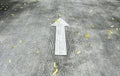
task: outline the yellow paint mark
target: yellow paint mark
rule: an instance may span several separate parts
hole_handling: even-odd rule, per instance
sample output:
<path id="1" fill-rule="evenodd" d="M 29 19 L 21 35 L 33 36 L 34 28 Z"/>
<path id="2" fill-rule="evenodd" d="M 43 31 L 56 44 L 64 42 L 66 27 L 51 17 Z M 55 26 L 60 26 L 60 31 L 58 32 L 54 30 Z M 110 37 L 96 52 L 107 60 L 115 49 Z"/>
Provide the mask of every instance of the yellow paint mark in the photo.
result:
<path id="1" fill-rule="evenodd" d="M 109 30 L 108 31 L 109 35 L 111 35 L 113 33 L 111 29 Z"/>
<path id="2" fill-rule="evenodd" d="M 17 46 L 15 45 L 13 46 L 11 47 L 13 48 L 17 48 Z"/>
<path id="3" fill-rule="evenodd" d="M 58 69 L 56 68 L 52 75 L 52 76 L 56 76 L 57 72 L 58 74 Z"/>
<path id="4" fill-rule="evenodd" d="M 8 62 L 11 63 L 12 63 L 12 60 L 10 58 Z"/>
<path id="5" fill-rule="evenodd" d="M 90 38 L 91 37 L 90 34 L 85 34 L 85 38 Z"/>
<path id="6" fill-rule="evenodd" d="M 59 23 L 60 21 L 58 18 L 55 22 Z"/>
<path id="7" fill-rule="evenodd" d="M 54 64 L 54 68 L 57 68 L 57 65 L 55 61 Z"/>
<path id="8" fill-rule="evenodd" d="M 58 70 L 56 62 L 54 62 L 54 71 L 52 75 L 52 76 L 56 76 L 56 75 L 58 72 Z"/>
<path id="9" fill-rule="evenodd" d="M 77 54 L 80 54 L 81 52 L 82 51 L 77 51 Z"/>
<path id="10" fill-rule="evenodd" d="M 23 42 L 23 40 L 19 40 L 19 43 L 22 44 Z"/>

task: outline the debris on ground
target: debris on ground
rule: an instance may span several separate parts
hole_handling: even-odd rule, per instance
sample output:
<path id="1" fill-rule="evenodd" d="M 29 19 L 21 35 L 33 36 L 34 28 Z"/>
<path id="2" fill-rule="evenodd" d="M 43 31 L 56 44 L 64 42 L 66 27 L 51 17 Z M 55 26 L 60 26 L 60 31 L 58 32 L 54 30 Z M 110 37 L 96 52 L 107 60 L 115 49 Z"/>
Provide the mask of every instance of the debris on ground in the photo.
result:
<path id="1" fill-rule="evenodd" d="M 78 32 L 77 35 L 80 36 L 80 32 Z"/>
<path id="2" fill-rule="evenodd" d="M 61 16 L 60 12 L 59 14 L 58 12 L 58 16 Z"/>
<path id="3" fill-rule="evenodd" d="M 22 44 L 23 42 L 23 40 L 19 40 L 19 43 Z"/>
<path id="4" fill-rule="evenodd" d="M 8 7 L 7 5 L 1 5 L 0 3 L 0 11 L 5 11 L 9 8 Z"/>
<path id="5" fill-rule="evenodd" d="M 110 35 L 109 37 L 108 35 L 108 39 L 111 39 Z"/>
<path id="6" fill-rule="evenodd" d="M 108 31 L 109 35 L 111 35 L 113 33 L 111 29 L 109 30 Z"/>
<path id="7" fill-rule="evenodd" d="M 113 25 L 110 27 L 113 28 L 115 26 Z"/>
<path id="8" fill-rule="evenodd" d="M 92 47 L 93 45 L 93 43 L 89 43 L 89 46 Z"/>
<path id="9" fill-rule="evenodd" d="M 113 33 L 112 29 L 109 29 L 108 32 L 108 39 L 111 39 L 111 36 Z"/>
<path id="10" fill-rule="evenodd" d="M 11 63 L 12 63 L 12 60 L 10 58 L 8 62 Z"/>
<path id="11" fill-rule="evenodd" d="M 55 22 L 59 23 L 60 21 L 58 18 Z"/>
<path id="12" fill-rule="evenodd" d="M 92 30 L 95 26 L 93 25 L 91 25 Z"/>
<path id="13" fill-rule="evenodd" d="M 80 54 L 81 52 L 82 51 L 77 51 L 76 54 Z"/>
<path id="14" fill-rule="evenodd" d="M 92 13 L 93 11 L 94 10 L 90 10 L 89 13 Z"/>
<path id="15" fill-rule="evenodd" d="M 37 50 L 36 53 L 37 54 L 41 53 Z"/>
<path id="16" fill-rule="evenodd" d="M 40 53 L 40 49 L 38 47 L 35 51 L 36 54 L 39 54 Z"/>
<path id="17" fill-rule="evenodd" d="M 24 7 L 19 7 L 22 9 Z"/>
<path id="18" fill-rule="evenodd" d="M 13 46 L 11 47 L 13 48 L 17 48 L 17 46 L 15 45 Z"/>
<path id="19" fill-rule="evenodd" d="M 116 19 L 112 18 L 113 21 Z"/>
<path id="20" fill-rule="evenodd" d="M 15 16 L 15 14 L 11 14 L 11 16 Z"/>
<path id="21" fill-rule="evenodd" d="M 120 28 L 116 28 L 117 32 L 119 29 Z"/>
<path id="22" fill-rule="evenodd" d="M 35 53 L 38 54 L 41 52 L 38 50 L 37 49 Z"/>
<path id="23" fill-rule="evenodd" d="M 24 3 L 24 6 L 28 5 L 26 4 L 28 3 Z"/>

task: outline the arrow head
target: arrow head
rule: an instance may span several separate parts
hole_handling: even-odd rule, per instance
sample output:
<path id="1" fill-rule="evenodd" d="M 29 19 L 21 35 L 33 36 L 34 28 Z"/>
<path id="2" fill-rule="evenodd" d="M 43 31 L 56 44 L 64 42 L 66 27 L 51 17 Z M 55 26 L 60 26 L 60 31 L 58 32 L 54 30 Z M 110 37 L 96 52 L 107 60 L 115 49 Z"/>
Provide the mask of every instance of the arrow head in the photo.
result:
<path id="1" fill-rule="evenodd" d="M 70 25 L 61 18 L 57 19 L 52 25 L 53 26 L 68 26 Z"/>

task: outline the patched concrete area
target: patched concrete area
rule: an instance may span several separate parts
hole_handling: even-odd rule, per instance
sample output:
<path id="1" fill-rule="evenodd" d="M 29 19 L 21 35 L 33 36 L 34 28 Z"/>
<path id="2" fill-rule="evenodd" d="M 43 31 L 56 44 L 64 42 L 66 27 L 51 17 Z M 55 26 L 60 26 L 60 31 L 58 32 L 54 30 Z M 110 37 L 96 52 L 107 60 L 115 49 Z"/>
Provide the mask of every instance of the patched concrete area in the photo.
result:
<path id="1" fill-rule="evenodd" d="M 53 76 L 53 73 L 55 73 L 57 67 L 58 70 L 55 75 L 58 76 L 120 76 L 120 1 L 118 0 L 1 0 L 0 3 L 0 76 Z M 57 18 L 61 18 L 65 20 L 69 25 L 70 26 L 65 28 L 66 34 L 66 38 L 67 48 L 68 54 L 65 56 L 57 56 L 53 53 L 55 53 L 55 35 L 56 31 L 54 26 L 53 28 L 51 25 Z"/>

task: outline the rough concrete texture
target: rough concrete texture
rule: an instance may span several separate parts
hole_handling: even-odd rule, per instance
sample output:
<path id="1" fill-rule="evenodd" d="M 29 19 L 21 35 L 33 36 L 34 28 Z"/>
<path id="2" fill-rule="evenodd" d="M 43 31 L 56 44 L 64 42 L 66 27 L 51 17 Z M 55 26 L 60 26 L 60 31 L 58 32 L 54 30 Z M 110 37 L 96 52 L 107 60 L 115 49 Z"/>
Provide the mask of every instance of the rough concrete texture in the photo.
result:
<path id="1" fill-rule="evenodd" d="M 5 10 L 0 10 L 0 76 L 52 76 L 53 73 L 55 69 L 54 68 L 53 63 L 56 62 L 58 70 L 58 72 L 55 76 L 120 76 L 120 0 L 0 0 L 0 5 L 2 8 L 2 4 L 9 7 Z M 55 27 L 51 27 L 51 25 L 55 20 L 59 18 L 60 17 L 66 21 L 70 26 L 66 28 L 66 33 L 67 45 L 68 55 L 66 56 L 55 56 L 54 52 L 55 40 Z"/>

